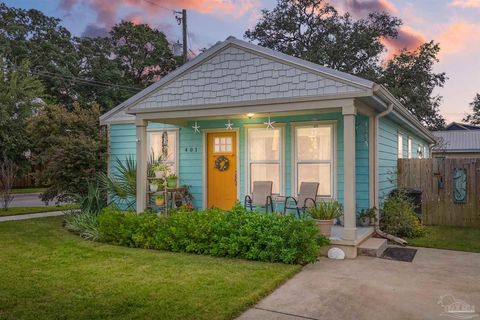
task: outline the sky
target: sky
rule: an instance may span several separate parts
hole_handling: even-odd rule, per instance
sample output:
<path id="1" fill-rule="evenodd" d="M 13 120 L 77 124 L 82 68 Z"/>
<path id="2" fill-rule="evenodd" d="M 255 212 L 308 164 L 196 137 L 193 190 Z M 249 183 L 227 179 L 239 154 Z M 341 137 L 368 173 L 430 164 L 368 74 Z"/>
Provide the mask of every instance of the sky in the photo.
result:
<path id="1" fill-rule="evenodd" d="M 403 24 L 396 40 L 387 42 L 388 54 L 392 54 L 404 47 L 413 50 L 421 43 L 432 40 L 440 43 L 441 51 L 439 57 L 440 61 L 435 67 L 435 72 L 446 72 L 448 79 L 444 87 L 439 89 L 434 93 L 444 96 L 440 111 L 447 121 L 461 121 L 466 112 L 470 111 L 469 105 L 476 93 L 480 93 L 480 0 L 328 0 L 341 12 L 349 11 L 355 17 L 365 16 L 369 11 L 378 10 L 386 11 L 402 19 Z M 39 9 L 47 15 L 60 18 L 64 26 L 77 36 L 87 35 L 91 36 L 104 35 L 111 26 L 122 20 L 129 20 L 135 23 L 146 23 L 161 30 L 173 41 L 181 40 L 181 27 L 176 23 L 174 11 L 187 9 L 188 20 L 188 36 L 189 47 L 196 52 L 203 48 L 207 48 L 231 35 L 241 39 L 246 30 L 253 27 L 261 15 L 261 10 L 274 8 L 277 0 L 5 0 L 7 5 L 26 9 L 33 8 Z"/>

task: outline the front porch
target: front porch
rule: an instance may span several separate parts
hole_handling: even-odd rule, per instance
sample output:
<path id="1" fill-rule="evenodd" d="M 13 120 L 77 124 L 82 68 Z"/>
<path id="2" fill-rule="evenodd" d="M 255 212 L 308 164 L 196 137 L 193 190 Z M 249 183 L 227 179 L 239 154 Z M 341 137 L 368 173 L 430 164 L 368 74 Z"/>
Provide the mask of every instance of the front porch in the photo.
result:
<path id="1" fill-rule="evenodd" d="M 152 139 L 151 134 L 167 131 L 175 133 L 175 166 L 180 185 L 190 185 L 195 199 L 194 206 L 199 209 L 218 206 L 211 202 L 209 194 L 221 192 L 221 188 L 225 188 L 225 181 L 216 187 L 209 183 L 209 170 L 213 170 L 209 164 L 207 147 L 209 134 L 213 132 L 234 133 L 234 142 L 227 156 L 237 158 L 229 170 L 235 170 L 233 188 L 235 188 L 233 201 L 238 200 L 243 203 L 244 195 L 250 194 L 253 181 L 274 180 L 274 196 L 280 199 L 291 195 L 296 196 L 301 181 L 319 181 L 321 186 L 316 200 L 337 199 L 344 205 L 344 227 L 335 227 L 332 240 L 333 244 L 355 247 L 372 233 L 373 228 L 357 228 L 358 210 L 373 206 L 373 185 L 371 177 L 371 163 L 373 159 L 370 148 L 372 136 L 370 130 L 372 115 L 366 108 L 357 104 L 353 98 L 344 100 L 316 101 L 290 104 L 288 109 L 297 111 L 284 111 L 285 104 L 269 105 L 269 112 L 258 112 L 263 106 L 247 106 L 242 108 L 245 113 L 239 114 L 228 114 L 225 109 L 215 115 L 208 116 L 194 115 L 204 110 L 192 111 L 190 117 L 183 116 L 166 118 L 157 113 L 144 113 L 136 115 L 137 150 L 137 185 L 146 187 L 137 189 L 137 212 L 143 211 L 147 204 L 147 161 Z M 311 128 L 313 136 L 305 137 L 297 128 Z M 282 201 L 276 201 L 275 211 L 283 212 Z M 312 158 L 305 161 L 298 160 L 306 154 Z M 310 143 L 300 157 L 299 153 L 307 142 Z M 272 127 L 266 129 L 269 122 L 273 123 Z M 307 167 L 314 171 L 304 171 Z"/>

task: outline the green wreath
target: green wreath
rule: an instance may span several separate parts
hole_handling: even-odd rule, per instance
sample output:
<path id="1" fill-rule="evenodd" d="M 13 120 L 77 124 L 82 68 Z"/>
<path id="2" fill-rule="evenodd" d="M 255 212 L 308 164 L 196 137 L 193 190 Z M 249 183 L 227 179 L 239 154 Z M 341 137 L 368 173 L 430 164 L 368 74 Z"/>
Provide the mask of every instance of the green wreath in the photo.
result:
<path id="1" fill-rule="evenodd" d="M 220 171 L 224 171 L 228 170 L 229 166 L 229 159 L 224 156 L 219 156 L 215 161 L 215 168 Z"/>

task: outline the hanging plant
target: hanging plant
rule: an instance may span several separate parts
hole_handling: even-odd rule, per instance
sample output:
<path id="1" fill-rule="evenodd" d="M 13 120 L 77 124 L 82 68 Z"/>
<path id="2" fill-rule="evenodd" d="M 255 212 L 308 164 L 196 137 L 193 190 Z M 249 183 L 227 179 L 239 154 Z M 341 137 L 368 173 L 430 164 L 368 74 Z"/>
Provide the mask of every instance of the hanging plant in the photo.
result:
<path id="1" fill-rule="evenodd" d="M 228 170 L 229 166 L 229 159 L 224 156 L 219 156 L 215 161 L 215 169 L 219 170 L 220 171 L 224 171 Z"/>

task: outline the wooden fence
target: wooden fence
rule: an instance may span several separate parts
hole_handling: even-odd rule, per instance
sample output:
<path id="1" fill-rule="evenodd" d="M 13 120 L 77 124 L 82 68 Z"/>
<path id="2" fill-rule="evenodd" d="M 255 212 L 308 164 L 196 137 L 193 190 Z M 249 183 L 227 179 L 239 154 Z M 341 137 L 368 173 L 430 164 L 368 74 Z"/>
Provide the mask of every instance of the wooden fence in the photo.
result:
<path id="1" fill-rule="evenodd" d="M 422 191 L 422 212 L 423 220 L 424 224 L 480 227 L 480 159 L 469 158 L 457 159 L 451 159 L 434 158 L 430 159 L 398 159 L 398 186 L 418 189 Z M 462 193 L 465 187 L 465 199 Z"/>

